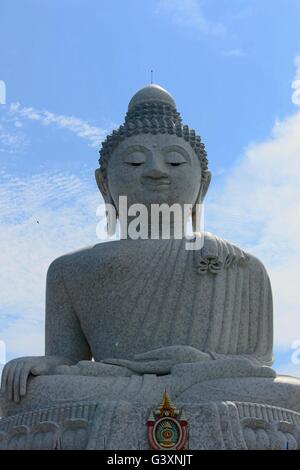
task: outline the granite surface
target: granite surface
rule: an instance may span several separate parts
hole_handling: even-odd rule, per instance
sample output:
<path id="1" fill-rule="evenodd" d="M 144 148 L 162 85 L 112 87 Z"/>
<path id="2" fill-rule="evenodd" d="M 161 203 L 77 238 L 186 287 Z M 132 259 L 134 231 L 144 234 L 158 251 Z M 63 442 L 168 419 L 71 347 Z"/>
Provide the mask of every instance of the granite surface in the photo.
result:
<path id="1" fill-rule="evenodd" d="M 178 239 L 171 233 L 169 239 L 143 239 L 125 238 L 132 218 L 131 214 L 121 229 L 122 240 L 97 245 L 63 256 L 53 261 L 48 270 L 46 296 L 46 335 L 45 356 L 18 358 L 8 362 L 3 371 L 0 398 L 0 448 L 147 449 L 146 423 L 149 410 L 160 403 L 163 392 L 166 388 L 178 406 L 185 407 L 190 429 L 189 444 L 191 449 L 228 449 L 283 448 L 287 441 L 291 449 L 299 446 L 300 380 L 290 377 L 278 377 L 272 368 L 273 328 L 272 292 L 268 275 L 262 263 L 256 258 L 230 242 L 208 232 L 194 235 L 201 238 L 201 250 L 187 250 L 185 236 Z M 156 227 L 151 211 L 153 204 L 190 204 L 192 221 L 195 228 L 196 205 L 203 202 L 211 180 L 205 148 L 200 136 L 182 122 L 174 100 L 166 91 L 153 84 L 139 91 L 131 100 L 124 124 L 103 142 L 100 161 L 101 167 L 95 171 L 97 183 L 106 203 L 115 209 L 117 217 L 121 215 L 120 196 L 126 196 L 128 205 L 143 204 L 150 214 L 146 234 Z M 114 233 L 116 222 L 110 219 L 108 223 L 110 233 Z"/>

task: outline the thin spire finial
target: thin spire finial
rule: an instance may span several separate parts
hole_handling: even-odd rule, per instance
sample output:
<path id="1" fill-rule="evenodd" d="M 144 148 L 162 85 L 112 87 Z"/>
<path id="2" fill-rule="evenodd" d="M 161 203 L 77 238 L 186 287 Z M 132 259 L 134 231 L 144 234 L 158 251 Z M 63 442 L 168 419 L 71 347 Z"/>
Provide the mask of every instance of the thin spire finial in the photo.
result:
<path id="1" fill-rule="evenodd" d="M 153 84 L 153 71 L 151 68 L 151 84 Z"/>

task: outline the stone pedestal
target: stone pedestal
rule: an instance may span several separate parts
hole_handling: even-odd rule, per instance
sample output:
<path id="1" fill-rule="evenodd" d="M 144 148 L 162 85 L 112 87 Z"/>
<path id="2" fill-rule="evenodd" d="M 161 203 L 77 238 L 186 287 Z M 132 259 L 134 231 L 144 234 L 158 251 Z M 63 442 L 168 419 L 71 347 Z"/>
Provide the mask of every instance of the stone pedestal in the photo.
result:
<path id="1" fill-rule="evenodd" d="M 60 406 L 31 411 L 0 419 L 0 449 L 67 449 L 130 450 L 149 449 L 146 424 L 151 409 L 156 408 L 157 402 L 151 406 L 119 401 L 101 401 L 87 404 L 70 402 Z M 192 403 L 176 403 L 177 408 L 184 408 L 189 425 L 189 450 L 209 450 L 262 449 L 266 450 L 279 449 L 295 449 L 300 447 L 300 413 L 276 407 L 243 402 L 226 402 Z"/>

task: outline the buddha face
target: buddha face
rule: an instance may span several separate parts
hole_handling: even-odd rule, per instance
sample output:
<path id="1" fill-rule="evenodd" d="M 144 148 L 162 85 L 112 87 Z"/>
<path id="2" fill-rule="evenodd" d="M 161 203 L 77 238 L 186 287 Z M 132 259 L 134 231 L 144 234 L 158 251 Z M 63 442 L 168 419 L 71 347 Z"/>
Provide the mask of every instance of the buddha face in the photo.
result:
<path id="1" fill-rule="evenodd" d="M 108 192 L 116 208 L 118 208 L 119 196 L 127 196 L 128 207 L 133 204 L 140 203 L 150 209 L 151 204 L 165 204 L 171 205 L 175 203 L 182 205 L 189 204 L 193 205 L 199 201 L 201 190 L 201 165 L 198 157 L 189 143 L 183 139 L 173 135 L 159 134 L 155 135 L 149 134 L 141 134 L 136 136 L 129 137 L 119 144 L 109 159 L 107 171 L 108 179 L 106 183 Z"/>

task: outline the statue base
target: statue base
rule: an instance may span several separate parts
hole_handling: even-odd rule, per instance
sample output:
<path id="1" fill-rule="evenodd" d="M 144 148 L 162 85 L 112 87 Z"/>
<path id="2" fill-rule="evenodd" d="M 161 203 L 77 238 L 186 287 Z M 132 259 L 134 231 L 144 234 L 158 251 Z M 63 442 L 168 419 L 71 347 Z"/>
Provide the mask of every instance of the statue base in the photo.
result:
<path id="1" fill-rule="evenodd" d="M 147 420 L 151 409 L 157 407 L 157 403 L 144 406 L 139 403 L 106 400 L 90 403 L 72 402 L 6 417 L 0 420 L 0 449 L 27 450 L 79 450 L 143 450 L 150 448 L 147 433 Z M 189 428 L 189 450 L 210 450 L 261 449 L 265 450 L 286 449 L 296 449 L 300 447 L 300 413 L 273 406 L 244 402 L 219 401 L 204 403 L 192 403 L 176 402 L 176 407 L 184 409 Z"/>

